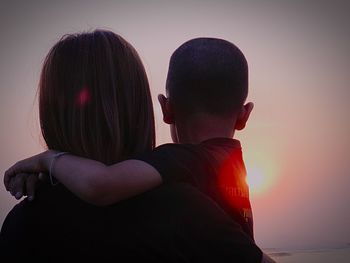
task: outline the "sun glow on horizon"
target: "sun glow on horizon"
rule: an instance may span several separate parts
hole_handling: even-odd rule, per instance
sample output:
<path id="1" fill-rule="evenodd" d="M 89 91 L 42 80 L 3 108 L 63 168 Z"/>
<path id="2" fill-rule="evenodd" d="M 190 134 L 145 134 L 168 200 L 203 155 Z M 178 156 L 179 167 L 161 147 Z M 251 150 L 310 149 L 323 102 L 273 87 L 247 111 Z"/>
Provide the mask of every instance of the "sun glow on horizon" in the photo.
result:
<path id="1" fill-rule="evenodd" d="M 260 196 L 267 193 L 273 186 L 276 182 L 276 176 L 277 174 L 276 169 L 276 165 L 270 160 L 264 156 L 258 155 L 251 159 L 247 163 L 247 175 L 246 180 L 248 184 L 251 197 Z"/>

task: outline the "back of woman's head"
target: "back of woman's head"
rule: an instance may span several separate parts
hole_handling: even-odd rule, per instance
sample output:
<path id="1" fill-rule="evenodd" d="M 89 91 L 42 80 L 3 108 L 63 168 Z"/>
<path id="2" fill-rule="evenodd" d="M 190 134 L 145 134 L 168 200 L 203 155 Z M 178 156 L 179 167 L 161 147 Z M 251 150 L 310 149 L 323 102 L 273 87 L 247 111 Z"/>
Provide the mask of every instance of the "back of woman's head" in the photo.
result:
<path id="1" fill-rule="evenodd" d="M 50 51 L 45 60 L 41 75 L 39 87 L 39 109 L 41 128 L 43 136 L 49 149 L 54 149 L 97 160 L 109 164 L 131 157 L 136 154 L 149 150 L 154 147 L 155 135 L 153 110 L 148 81 L 143 65 L 135 49 L 126 41 L 115 33 L 108 31 L 97 30 L 90 33 L 84 33 L 64 36 Z"/>

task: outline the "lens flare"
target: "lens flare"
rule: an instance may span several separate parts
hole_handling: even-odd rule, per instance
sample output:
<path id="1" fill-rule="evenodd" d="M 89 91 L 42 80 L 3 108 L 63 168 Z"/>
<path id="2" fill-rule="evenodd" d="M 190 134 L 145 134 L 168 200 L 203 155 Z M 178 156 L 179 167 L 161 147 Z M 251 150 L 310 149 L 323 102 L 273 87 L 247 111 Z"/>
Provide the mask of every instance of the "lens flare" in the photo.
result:
<path id="1" fill-rule="evenodd" d="M 90 100 L 90 96 L 91 97 L 89 89 L 87 87 L 83 87 L 80 91 L 77 96 L 77 103 L 79 106 L 83 106 L 87 104 Z"/>

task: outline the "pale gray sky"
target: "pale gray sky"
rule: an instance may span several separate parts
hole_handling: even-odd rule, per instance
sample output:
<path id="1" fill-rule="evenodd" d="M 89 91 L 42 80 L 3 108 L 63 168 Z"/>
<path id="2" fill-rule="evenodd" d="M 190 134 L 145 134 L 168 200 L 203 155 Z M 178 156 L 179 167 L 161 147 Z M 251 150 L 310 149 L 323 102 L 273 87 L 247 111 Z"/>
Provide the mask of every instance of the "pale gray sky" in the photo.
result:
<path id="1" fill-rule="evenodd" d="M 255 231 L 257 243 L 263 247 L 307 247 L 340 245 L 350 241 L 350 210 L 348 204 L 350 200 L 350 171 L 348 150 L 350 146 L 349 98 L 350 38 L 350 4 L 344 1 L 145 1 L 11 1 L 0 3 L 0 126 L 0 174 L 17 160 L 42 151 L 43 147 L 37 123 L 37 107 L 35 98 L 39 75 L 44 57 L 50 48 L 63 34 L 98 28 L 106 28 L 122 35 L 139 51 L 147 70 L 153 97 L 163 91 L 169 57 L 180 44 L 194 37 L 207 36 L 224 38 L 238 45 L 247 57 L 250 68 L 250 91 L 249 100 L 256 102 L 254 112 L 246 130 L 237 134 L 242 143 L 249 176 L 256 179 L 251 184 L 252 198 L 255 220 Z M 6 191 L 0 183 L 0 225 L 16 201 Z M 158 143 L 169 142 L 170 138 L 167 126 L 162 123 L 159 108 L 155 99 Z"/>

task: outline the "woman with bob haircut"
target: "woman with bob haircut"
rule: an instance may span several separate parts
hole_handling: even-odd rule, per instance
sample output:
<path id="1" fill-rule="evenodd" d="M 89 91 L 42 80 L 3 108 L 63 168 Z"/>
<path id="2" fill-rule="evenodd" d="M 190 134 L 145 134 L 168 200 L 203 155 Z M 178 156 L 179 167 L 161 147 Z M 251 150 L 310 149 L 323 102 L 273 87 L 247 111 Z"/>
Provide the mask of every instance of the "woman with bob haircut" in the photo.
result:
<path id="1" fill-rule="evenodd" d="M 108 164 L 115 163 L 154 148 L 155 140 L 154 115 L 148 80 L 142 63 L 135 49 L 125 40 L 121 36 L 109 31 L 97 30 L 91 33 L 66 35 L 51 49 L 46 58 L 42 70 L 39 87 L 39 107 L 40 121 L 42 134 L 48 148 L 90 158 Z"/>
<path id="2" fill-rule="evenodd" d="M 71 153 L 98 161 L 108 165 L 124 160 L 153 149 L 155 145 L 155 131 L 153 107 L 147 76 L 142 61 L 133 46 L 120 36 L 108 30 L 96 30 L 91 32 L 64 35 L 49 51 L 44 61 L 39 82 L 39 116 L 42 135 L 48 148 Z M 120 214 L 125 210 L 120 208 L 112 210 L 104 209 L 100 210 L 79 200 L 61 184 L 53 187 L 47 184 L 38 189 L 37 199 L 31 203 L 28 197 L 15 206 L 7 216 L 2 226 L 0 236 L 0 258 L 16 262 L 31 259 L 41 262 L 55 262 L 69 255 L 91 259 L 104 249 L 96 249 L 105 239 L 108 246 L 109 233 L 104 233 L 103 222 L 110 227 L 113 225 L 104 222 L 109 218 L 104 213 L 110 213 L 113 219 L 113 211 Z M 38 174 L 18 174 L 13 182 L 23 181 L 29 189 L 38 183 Z M 106 253 L 104 257 L 110 258 L 111 253 Z M 121 236 L 126 234 L 120 229 Z M 126 246 L 133 243 L 126 241 Z M 94 242 L 93 237 L 99 237 Z"/>
<path id="3" fill-rule="evenodd" d="M 155 129 L 153 107 L 147 76 L 143 65 L 135 49 L 125 40 L 120 36 L 110 31 L 102 30 L 96 30 L 90 33 L 69 34 L 62 37 L 50 50 L 44 62 L 39 83 L 39 112 L 41 131 L 49 152 L 53 150 L 91 159 L 108 166 L 117 163 L 153 149 L 155 145 Z M 37 173 L 20 173 L 7 184 L 5 182 L 7 188 L 18 189 L 14 195 L 18 200 L 23 194 L 27 194 L 30 201 L 34 198 L 34 191 L 39 178 Z M 140 192 L 137 188 L 131 189 L 130 194 Z M 23 186 L 23 190 L 19 192 L 19 186 Z M 91 185 L 92 189 L 99 185 Z M 138 179 L 143 173 L 138 173 Z M 53 156 L 54 160 L 60 156 Z M 75 179 L 82 183 L 78 177 Z"/>

